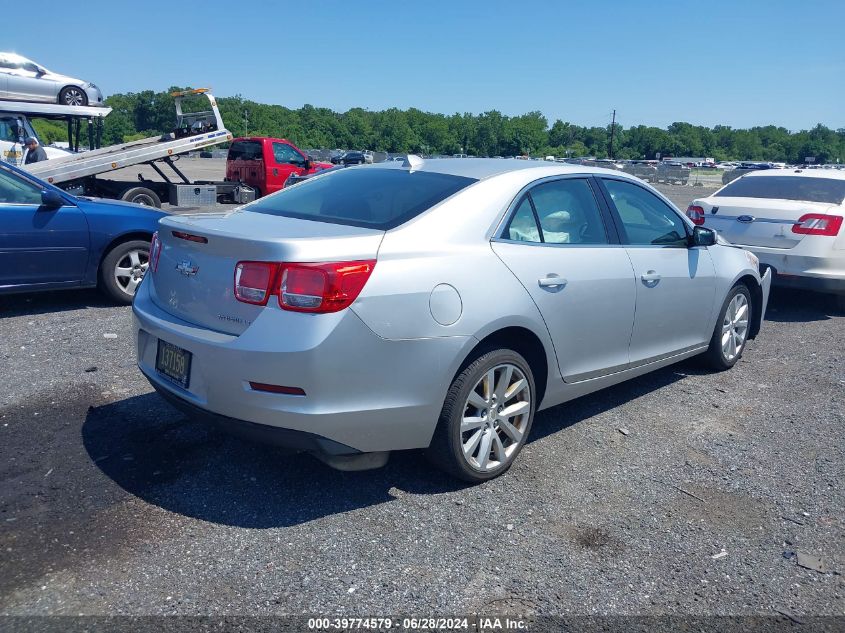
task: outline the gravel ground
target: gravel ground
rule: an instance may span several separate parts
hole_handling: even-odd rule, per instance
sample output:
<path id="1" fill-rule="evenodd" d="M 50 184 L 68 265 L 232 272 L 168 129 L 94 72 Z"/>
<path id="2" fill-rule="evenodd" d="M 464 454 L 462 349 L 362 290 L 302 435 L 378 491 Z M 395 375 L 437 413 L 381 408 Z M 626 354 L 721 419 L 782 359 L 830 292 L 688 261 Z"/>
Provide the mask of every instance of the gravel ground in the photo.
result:
<path id="1" fill-rule="evenodd" d="M 775 290 L 762 333 L 732 371 L 711 375 L 686 362 L 538 414 L 529 443 L 507 476 L 470 488 L 432 472 L 417 452 L 395 452 L 386 468 L 364 473 L 337 473 L 311 458 L 236 440 L 182 416 L 156 396 L 135 368 L 130 308 L 111 306 L 93 291 L 0 297 L 0 351 L 4 380 L 0 405 L 0 614 L 357 614 L 361 615 L 498 613 L 579 614 L 748 614 L 843 615 L 845 609 L 845 492 L 843 488 L 845 372 L 842 361 L 845 320 L 826 296 Z M 703 190 L 677 186 L 666 193 L 682 206 Z M 822 571 L 800 567 L 805 555 L 821 559 Z"/>

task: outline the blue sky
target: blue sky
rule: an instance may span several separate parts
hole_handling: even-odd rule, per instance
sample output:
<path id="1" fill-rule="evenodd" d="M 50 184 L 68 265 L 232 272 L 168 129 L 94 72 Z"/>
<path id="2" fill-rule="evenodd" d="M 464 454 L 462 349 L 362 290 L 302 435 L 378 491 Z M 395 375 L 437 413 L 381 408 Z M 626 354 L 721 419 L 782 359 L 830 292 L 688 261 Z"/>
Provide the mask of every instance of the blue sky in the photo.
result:
<path id="1" fill-rule="evenodd" d="M 298 107 L 306 103 L 342 111 L 357 106 L 373 109 L 417 107 L 431 112 L 480 112 L 496 108 L 509 116 L 539 109 L 552 122 L 557 118 L 583 125 L 606 125 L 615 107 L 619 123 L 666 126 L 674 121 L 743 127 L 773 123 L 796 131 L 821 123 L 834 128 L 845 127 L 845 4 L 844 0 L 638 1 L 599 0 L 595 2 L 490 0 L 282 1 L 145 0 L 138 2 L 87 0 L 71 10 L 66 0 L 39 0 L 37 27 L 6 28 L 1 46 L 32 58 L 53 70 L 93 80 L 108 94 L 183 85 L 210 86 L 219 97 L 240 94 L 255 101 Z"/>

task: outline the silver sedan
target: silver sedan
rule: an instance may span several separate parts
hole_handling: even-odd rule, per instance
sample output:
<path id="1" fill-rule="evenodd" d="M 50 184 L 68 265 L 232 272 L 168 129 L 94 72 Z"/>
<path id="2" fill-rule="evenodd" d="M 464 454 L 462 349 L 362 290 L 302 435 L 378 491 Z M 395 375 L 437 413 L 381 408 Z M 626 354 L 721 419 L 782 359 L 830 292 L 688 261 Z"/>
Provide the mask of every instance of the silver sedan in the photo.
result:
<path id="1" fill-rule="evenodd" d="M 55 73 L 32 61 L 17 54 L 0 52 L 0 99 L 55 103 L 71 106 L 102 106 L 103 96 L 99 88 L 90 82 Z"/>
<path id="2" fill-rule="evenodd" d="M 133 304 L 139 368 L 159 393 L 178 408 L 253 438 L 311 452 L 338 469 L 359 469 L 384 465 L 391 450 L 423 448 L 433 463 L 460 478 L 476 483 L 507 471 L 526 441 L 536 412 L 699 354 L 715 370 L 731 369 L 760 329 L 768 298 L 770 275 L 760 275 L 756 256 L 721 240 L 712 230 L 695 225 L 652 187 L 623 173 L 590 167 L 488 159 L 424 160 L 411 155 L 404 161 L 327 172 L 224 215 L 167 216 L 152 243 L 149 269 Z"/>

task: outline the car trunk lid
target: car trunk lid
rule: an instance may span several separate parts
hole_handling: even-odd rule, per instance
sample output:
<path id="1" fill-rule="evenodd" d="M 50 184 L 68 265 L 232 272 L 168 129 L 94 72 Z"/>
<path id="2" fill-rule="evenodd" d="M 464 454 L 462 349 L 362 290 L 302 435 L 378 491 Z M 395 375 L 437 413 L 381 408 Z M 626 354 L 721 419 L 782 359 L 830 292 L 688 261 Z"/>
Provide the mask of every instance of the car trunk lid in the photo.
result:
<path id="1" fill-rule="evenodd" d="M 384 232 L 380 230 L 276 216 L 240 210 L 226 214 L 202 214 L 168 217 L 161 221 L 159 232 L 161 249 L 156 268 L 150 277 L 152 299 L 160 308 L 185 321 L 221 332 L 240 335 L 266 307 L 242 302 L 234 297 L 234 276 L 237 263 L 243 261 L 292 262 L 319 262 L 375 260 Z M 269 303 L 277 301 L 271 296 Z"/>
<path id="2" fill-rule="evenodd" d="M 703 209 L 706 226 L 715 230 L 725 239 L 733 244 L 784 249 L 791 249 L 803 239 L 804 235 L 792 232 L 792 227 L 806 214 L 828 214 L 835 206 L 825 203 L 755 198 L 727 197 L 718 197 L 694 201 L 692 205 L 699 206 Z"/>

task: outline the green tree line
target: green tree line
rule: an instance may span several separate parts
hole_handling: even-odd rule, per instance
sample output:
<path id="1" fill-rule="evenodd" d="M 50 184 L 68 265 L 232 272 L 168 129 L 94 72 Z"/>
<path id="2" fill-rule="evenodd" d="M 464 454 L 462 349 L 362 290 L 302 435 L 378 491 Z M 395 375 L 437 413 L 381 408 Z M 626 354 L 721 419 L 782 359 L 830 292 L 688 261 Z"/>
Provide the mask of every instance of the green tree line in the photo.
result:
<path id="1" fill-rule="evenodd" d="M 557 119 L 552 123 L 540 112 L 534 111 L 518 116 L 507 116 L 494 109 L 480 114 L 458 113 L 448 115 L 421 111 L 415 108 L 375 111 L 359 108 L 339 112 L 306 104 L 298 109 L 259 103 L 236 96 L 219 98 L 217 102 L 227 128 L 237 136 L 249 135 L 287 138 L 302 148 L 351 148 L 402 153 L 447 154 L 461 153 L 479 156 L 547 155 L 608 157 L 611 127 L 586 127 Z M 613 159 L 654 159 L 656 155 L 712 157 L 717 160 L 754 160 L 799 163 L 813 155 L 818 163 L 845 162 L 845 127 L 834 130 L 820 124 L 809 130 L 793 131 L 772 125 L 741 129 L 719 125 L 711 128 L 677 121 L 666 128 L 641 125 L 626 128 L 617 124 L 613 131 Z M 147 91 L 112 95 L 105 102 L 114 110 L 105 120 L 103 144 L 113 144 L 172 131 L 174 124 L 173 90 L 166 92 Z M 44 143 L 66 139 L 66 127 L 60 123 L 40 121 L 35 126 Z"/>

